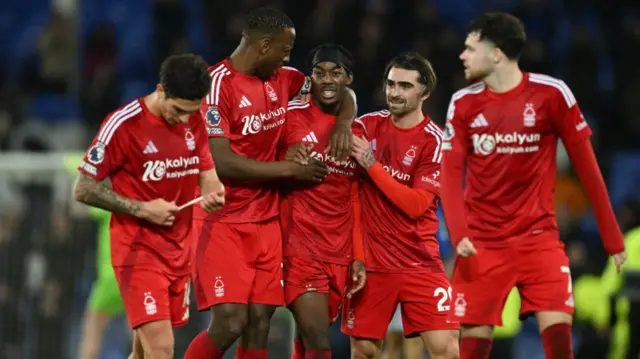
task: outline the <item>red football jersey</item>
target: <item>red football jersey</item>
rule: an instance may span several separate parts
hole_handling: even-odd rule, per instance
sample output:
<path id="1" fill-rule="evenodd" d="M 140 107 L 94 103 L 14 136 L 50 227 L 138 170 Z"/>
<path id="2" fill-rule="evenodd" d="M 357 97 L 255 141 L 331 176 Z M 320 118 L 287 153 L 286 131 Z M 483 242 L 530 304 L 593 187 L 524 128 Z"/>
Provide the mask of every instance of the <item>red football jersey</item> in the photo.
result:
<path id="1" fill-rule="evenodd" d="M 451 99 L 445 133 L 444 157 L 450 151 L 465 154 L 467 167 L 465 198 L 465 209 L 470 231 L 474 240 L 504 241 L 520 237 L 539 234 L 545 231 L 557 231 L 553 194 L 556 175 L 556 152 L 558 136 L 567 146 L 589 138 L 591 132 L 571 91 L 564 82 L 546 75 L 525 73 L 521 83 L 509 92 L 498 94 L 487 89 L 483 83 L 478 83 L 456 92 Z"/>
<path id="2" fill-rule="evenodd" d="M 437 216 L 437 196 L 424 216 L 412 220 L 391 203 L 371 180 L 365 176 L 362 182 L 360 197 L 362 205 L 362 230 L 367 266 L 367 270 L 390 272 L 443 272 L 443 268 L 436 236 L 439 224 Z M 428 191 L 438 195 L 440 186 L 439 182 L 442 140 L 442 131 L 427 115 L 420 124 L 408 129 L 401 129 L 394 124 L 391 114 L 387 111 L 379 111 L 362 116 L 355 121 L 364 127 L 366 136 L 371 145 L 375 158 L 397 181 L 409 187 Z"/>
<path id="3" fill-rule="evenodd" d="M 267 81 L 235 71 L 227 59 L 209 68 L 212 79 L 211 91 L 201 109 L 207 121 L 207 129 L 209 137 L 225 137 L 229 139 L 232 152 L 259 161 L 275 161 L 277 157 L 277 145 L 284 129 L 286 108 L 289 100 L 298 94 L 305 80 L 304 74 L 294 68 L 286 67 L 278 69 L 275 75 Z M 226 204 L 221 210 L 209 215 L 201 209 L 196 209 L 196 218 L 233 223 L 260 222 L 278 215 L 278 193 L 274 186 L 267 186 L 263 183 L 227 180 L 223 179 L 226 189 Z"/>
<path id="4" fill-rule="evenodd" d="M 164 120 L 151 113 L 144 103 L 144 98 L 139 98 L 107 116 L 83 159 L 78 170 L 98 181 L 110 178 L 113 191 L 122 196 L 140 201 L 148 201 L 160 198 L 181 205 L 194 198 L 194 188 L 199 187 L 199 173 L 214 168 L 208 145 L 205 125 L 200 113 L 193 114 L 185 124 L 170 125 Z M 193 207 L 188 207 L 177 213 L 174 224 L 169 227 L 160 226 L 123 214 L 113 214 L 110 226 L 112 265 L 117 266 L 147 266 L 175 274 L 189 273 L 191 246 L 190 236 Z"/>
<path id="5" fill-rule="evenodd" d="M 284 256 L 306 257 L 338 264 L 349 264 L 352 260 L 353 226 L 353 207 L 351 189 L 359 171 L 356 161 L 351 157 L 344 161 L 339 161 L 324 151 L 329 142 L 329 138 L 338 117 L 322 112 L 313 101 L 304 105 L 297 100 L 289 103 L 285 133 L 283 137 L 283 144 L 286 148 L 299 143 L 312 146 L 311 157 L 323 162 L 329 167 L 330 175 L 321 183 L 316 185 L 298 184 L 291 184 L 282 202 L 281 220 L 283 231 Z M 357 136 L 362 134 L 362 127 L 354 125 L 353 131 Z"/>

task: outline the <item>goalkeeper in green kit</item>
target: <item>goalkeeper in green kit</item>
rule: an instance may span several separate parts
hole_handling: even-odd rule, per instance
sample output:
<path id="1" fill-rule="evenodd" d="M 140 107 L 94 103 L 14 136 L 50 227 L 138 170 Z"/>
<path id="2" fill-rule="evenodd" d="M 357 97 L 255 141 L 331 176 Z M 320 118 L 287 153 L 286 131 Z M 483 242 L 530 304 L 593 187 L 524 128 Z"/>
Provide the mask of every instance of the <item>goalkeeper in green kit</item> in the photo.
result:
<path id="1" fill-rule="evenodd" d="M 99 224 L 98 235 L 98 241 L 96 253 L 96 271 L 97 277 L 93 284 L 83 319 L 83 324 L 81 338 L 79 345 L 77 358 L 86 359 L 99 359 L 102 341 L 111 319 L 124 314 L 124 307 L 111 263 L 109 227 L 111 212 L 89 206 L 89 214 Z M 69 154 L 65 160 L 65 166 L 70 174 L 75 177 L 78 166 L 82 159 L 84 153 Z"/>

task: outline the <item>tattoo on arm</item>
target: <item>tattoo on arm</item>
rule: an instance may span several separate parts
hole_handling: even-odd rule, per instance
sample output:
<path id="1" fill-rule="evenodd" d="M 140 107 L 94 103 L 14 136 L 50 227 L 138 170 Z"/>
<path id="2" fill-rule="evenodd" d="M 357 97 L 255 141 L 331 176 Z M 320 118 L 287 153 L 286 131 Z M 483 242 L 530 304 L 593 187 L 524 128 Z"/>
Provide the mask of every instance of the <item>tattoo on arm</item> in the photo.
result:
<path id="1" fill-rule="evenodd" d="M 132 216 L 136 216 L 142 211 L 142 203 L 138 201 L 123 197 L 115 193 L 106 185 L 91 178 L 84 174 L 79 174 L 74 187 L 74 195 L 76 200 L 87 205 L 104 209 L 114 213 L 118 213 L 127 214 Z"/>
<path id="2" fill-rule="evenodd" d="M 363 158 L 363 167 L 366 169 L 370 168 L 376 161 L 376 160 L 371 149 L 369 149 L 364 153 Z"/>

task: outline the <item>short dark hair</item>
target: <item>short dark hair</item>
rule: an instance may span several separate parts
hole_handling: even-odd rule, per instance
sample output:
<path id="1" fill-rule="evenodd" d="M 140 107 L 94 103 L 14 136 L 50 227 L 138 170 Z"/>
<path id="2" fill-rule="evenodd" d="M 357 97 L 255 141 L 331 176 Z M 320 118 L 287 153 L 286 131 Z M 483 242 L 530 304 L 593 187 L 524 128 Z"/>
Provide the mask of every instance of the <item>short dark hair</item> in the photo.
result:
<path id="1" fill-rule="evenodd" d="M 309 53 L 307 59 L 308 65 L 311 69 L 313 66 L 313 60 L 317 52 L 324 50 L 330 50 L 337 51 L 341 53 L 343 57 L 345 69 L 349 75 L 352 75 L 355 67 L 355 59 L 351 52 L 340 44 L 330 43 L 326 43 L 318 46 L 312 49 Z"/>
<path id="2" fill-rule="evenodd" d="M 508 13 L 496 12 L 490 12 L 482 15 L 471 22 L 468 27 L 468 33 L 478 32 L 481 40 L 487 40 L 491 42 L 505 54 L 510 60 L 518 60 L 521 54 L 526 40 L 526 35 L 523 23 L 516 17 Z"/>
<path id="3" fill-rule="evenodd" d="M 256 9 L 249 13 L 247 16 L 243 30 L 247 35 L 255 34 L 264 35 L 276 35 L 284 29 L 293 28 L 294 26 L 293 22 L 286 14 L 279 10 L 269 6 L 265 6 Z"/>
<path id="4" fill-rule="evenodd" d="M 199 100 L 205 97 L 210 90 L 211 84 L 211 78 L 208 71 L 208 65 L 202 57 L 194 54 L 182 54 L 168 57 L 162 63 L 159 76 L 159 80 L 165 91 L 167 98 L 176 98 L 188 100 Z"/>
<path id="5" fill-rule="evenodd" d="M 396 68 L 408 70 L 416 70 L 419 74 L 418 82 L 426 87 L 424 94 L 430 94 L 435 90 L 437 83 L 437 78 L 434 70 L 431 64 L 427 59 L 417 52 L 408 52 L 408 53 L 397 56 L 388 63 L 384 75 L 384 81 L 386 81 L 392 68 Z"/>

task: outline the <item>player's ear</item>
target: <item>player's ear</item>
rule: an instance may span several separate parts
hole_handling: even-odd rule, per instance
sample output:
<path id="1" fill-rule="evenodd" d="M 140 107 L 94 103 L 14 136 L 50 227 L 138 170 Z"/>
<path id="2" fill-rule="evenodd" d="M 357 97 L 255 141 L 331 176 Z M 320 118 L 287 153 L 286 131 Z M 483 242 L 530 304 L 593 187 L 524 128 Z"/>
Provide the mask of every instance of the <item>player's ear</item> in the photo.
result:
<path id="1" fill-rule="evenodd" d="M 158 83 L 156 86 L 156 92 L 160 93 L 164 93 L 165 92 L 164 89 L 163 85 Z"/>
<path id="2" fill-rule="evenodd" d="M 273 39 L 269 37 L 263 37 L 257 42 L 258 46 L 258 52 L 263 56 L 267 54 L 272 44 L 271 43 Z"/>
<path id="3" fill-rule="evenodd" d="M 348 76 L 347 74 L 347 78 L 346 85 L 351 85 L 353 81 L 353 75 L 349 74 Z"/>

